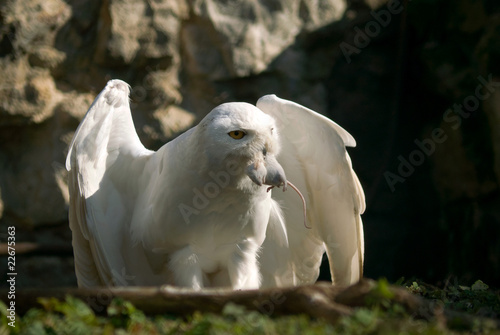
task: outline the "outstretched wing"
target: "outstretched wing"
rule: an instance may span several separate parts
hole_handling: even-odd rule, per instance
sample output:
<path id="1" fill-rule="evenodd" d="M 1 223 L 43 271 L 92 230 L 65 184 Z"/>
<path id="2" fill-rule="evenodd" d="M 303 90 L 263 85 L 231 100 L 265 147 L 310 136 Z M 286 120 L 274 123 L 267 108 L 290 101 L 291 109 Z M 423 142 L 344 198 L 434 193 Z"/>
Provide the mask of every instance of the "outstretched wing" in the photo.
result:
<path id="1" fill-rule="evenodd" d="M 124 285 L 127 278 L 124 256 L 128 253 L 121 248 L 131 244 L 126 240 L 129 235 L 123 233 L 130 223 L 131 211 L 135 182 L 144 166 L 145 162 L 152 153 L 141 144 L 134 127 L 128 100 L 129 90 L 128 84 L 119 80 L 111 80 L 96 98 L 75 133 L 67 156 L 66 167 L 69 172 L 69 182 L 70 202 L 69 219 L 73 237 L 73 244 L 75 259 L 75 267 L 79 286 Z"/>
<path id="2" fill-rule="evenodd" d="M 289 249 L 275 242 L 271 233 L 265 240 L 260 257 L 261 267 L 265 286 L 279 286 L 312 283 L 317 280 L 322 257 L 325 251 L 328 255 L 333 284 L 348 285 L 357 281 L 362 277 L 364 250 L 363 228 L 360 214 L 364 213 L 365 205 L 364 192 L 354 171 L 345 146 L 356 146 L 354 138 L 341 127 L 329 119 L 311 110 L 293 102 L 281 99 L 273 95 L 267 95 L 258 100 L 257 107 L 275 118 L 282 143 L 282 149 L 278 159 L 285 171 L 287 178 L 299 188 L 306 199 L 308 224 L 312 229 L 304 228 L 302 204 L 298 196 L 290 190 L 286 192 L 273 191 L 273 198 L 280 202 L 283 207 L 288 235 Z"/>

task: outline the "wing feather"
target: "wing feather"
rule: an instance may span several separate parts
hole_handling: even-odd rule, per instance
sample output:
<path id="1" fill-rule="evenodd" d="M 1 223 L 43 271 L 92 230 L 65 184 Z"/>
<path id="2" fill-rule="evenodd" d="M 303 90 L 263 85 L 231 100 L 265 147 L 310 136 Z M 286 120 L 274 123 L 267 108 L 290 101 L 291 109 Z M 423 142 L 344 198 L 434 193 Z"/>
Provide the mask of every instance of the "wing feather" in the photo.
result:
<path id="1" fill-rule="evenodd" d="M 95 99 L 76 131 L 69 148 L 66 163 L 66 167 L 69 172 L 70 210 L 69 219 L 73 237 L 73 245 L 75 256 L 75 268 L 79 286 L 89 286 L 112 285 L 120 280 L 125 264 L 122 254 L 125 240 L 119 236 L 127 236 L 123 233 L 128 227 L 131 214 L 124 195 L 134 182 L 125 179 L 112 168 L 117 164 L 129 172 L 133 165 L 138 170 L 137 162 L 153 153 L 144 148 L 138 137 L 134 127 L 128 100 L 129 88 L 125 82 L 112 79 Z"/>
<path id="2" fill-rule="evenodd" d="M 305 196 L 307 205 L 307 220 L 312 229 L 306 229 L 303 224 L 302 207 L 298 198 L 293 192 L 275 192 L 272 197 L 284 204 L 284 212 L 289 244 L 289 249 L 272 241 L 272 235 L 266 238 L 261 252 L 261 266 L 265 286 L 299 285 L 313 282 L 317 279 L 323 254 L 327 252 L 333 283 L 346 286 L 362 278 L 364 246 L 362 222 L 360 215 L 365 210 L 365 201 L 362 187 L 352 168 L 351 161 L 345 146 L 355 146 L 356 142 L 350 134 L 331 120 L 313 111 L 293 102 L 278 98 L 272 94 L 261 98 L 257 103 L 258 108 L 275 118 L 282 142 L 282 154 L 277 158 L 285 171 L 287 178 L 297 186 Z"/>

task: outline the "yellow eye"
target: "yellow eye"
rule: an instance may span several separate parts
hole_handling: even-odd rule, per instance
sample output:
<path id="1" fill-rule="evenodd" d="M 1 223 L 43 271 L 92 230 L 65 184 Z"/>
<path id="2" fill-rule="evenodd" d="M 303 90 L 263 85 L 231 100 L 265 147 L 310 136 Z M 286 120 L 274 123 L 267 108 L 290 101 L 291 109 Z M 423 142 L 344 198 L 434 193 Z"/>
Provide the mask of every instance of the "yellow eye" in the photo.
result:
<path id="1" fill-rule="evenodd" d="M 234 139 L 242 139 L 246 134 L 245 132 L 240 130 L 235 130 L 237 131 L 232 131 L 228 133 L 229 136 Z"/>

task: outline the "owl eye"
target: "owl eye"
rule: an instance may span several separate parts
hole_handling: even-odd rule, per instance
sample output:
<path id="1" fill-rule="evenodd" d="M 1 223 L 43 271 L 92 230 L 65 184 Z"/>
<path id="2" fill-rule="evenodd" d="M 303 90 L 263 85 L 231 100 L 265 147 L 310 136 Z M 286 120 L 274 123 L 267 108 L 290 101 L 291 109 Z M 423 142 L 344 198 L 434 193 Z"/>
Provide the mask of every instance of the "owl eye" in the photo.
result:
<path id="1" fill-rule="evenodd" d="M 239 130 L 235 130 L 228 133 L 229 136 L 234 139 L 241 139 L 247 134 L 243 131 Z"/>

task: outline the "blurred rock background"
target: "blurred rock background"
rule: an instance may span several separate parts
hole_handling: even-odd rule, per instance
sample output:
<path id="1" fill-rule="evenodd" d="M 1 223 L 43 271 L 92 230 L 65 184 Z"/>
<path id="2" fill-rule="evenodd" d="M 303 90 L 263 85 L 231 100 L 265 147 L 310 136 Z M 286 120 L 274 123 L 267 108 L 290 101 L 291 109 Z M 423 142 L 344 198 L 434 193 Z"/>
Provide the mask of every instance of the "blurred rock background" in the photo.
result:
<path id="1" fill-rule="evenodd" d="M 7 226 L 15 225 L 18 249 L 33 250 L 16 256 L 18 287 L 75 285 L 67 216 L 68 196 L 64 164 L 67 147 L 78 124 L 94 98 L 110 78 L 119 78 L 130 83 L 133 115 L 140 138 L 147 147 L 154 149 L 193 125 L 218 104 L 229 101 L 255 102 L 262 95 L 272 93 L 302 104 L 330 117 L 355 136 L 358 146 L 349 151 L 368 198 L 364 218 L 366 243 L 365 276 L 375 278 L 383 276 L 393 280 L 415 276 L 436 283 L 452 278 L 469 284 L 479 278 L 491 285 L 500 286 L 500 5 L 494 0 L 240 0 L 236 1 L 216 0 L 3 0 L 0 4 L 0 241 L 6 242 Z M 0 269 L 7 269 L 6 257 L 2 257 Z"/>

